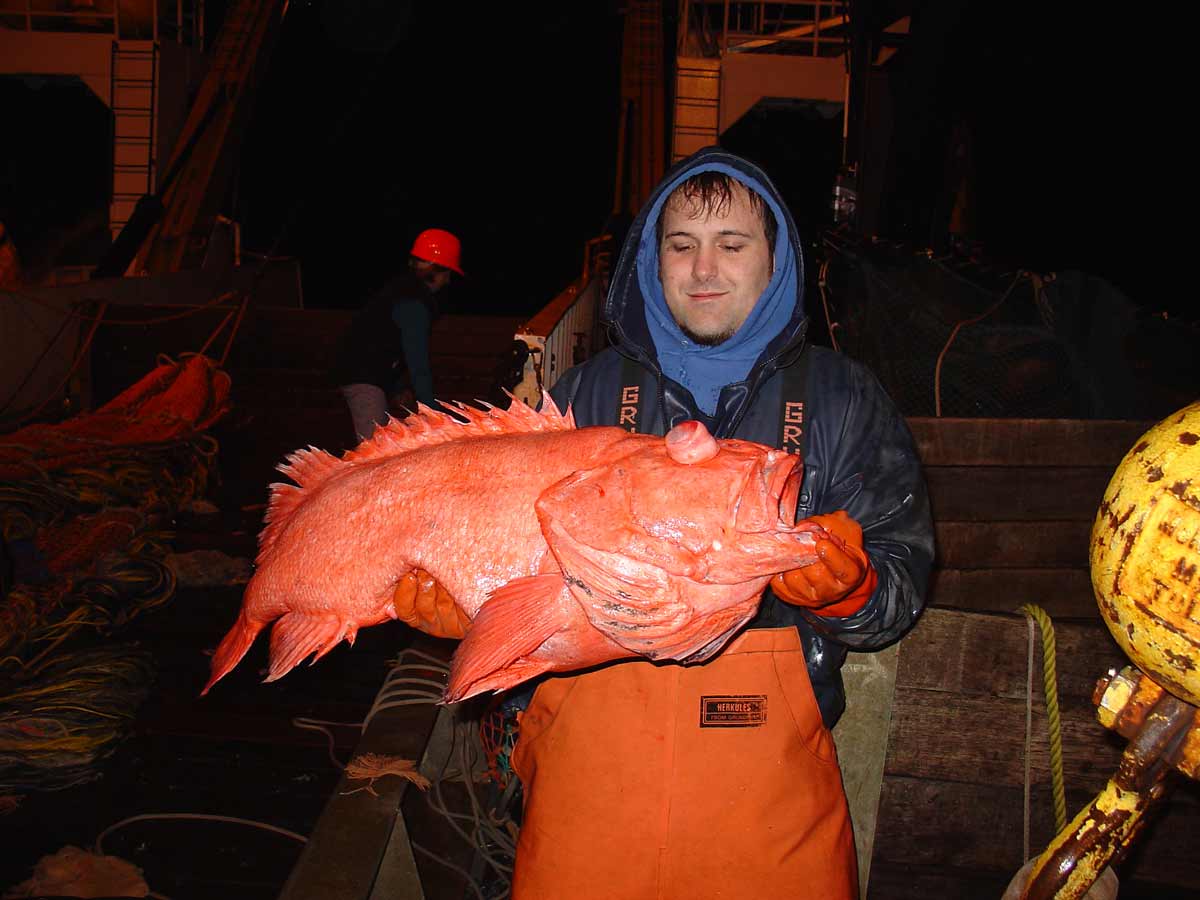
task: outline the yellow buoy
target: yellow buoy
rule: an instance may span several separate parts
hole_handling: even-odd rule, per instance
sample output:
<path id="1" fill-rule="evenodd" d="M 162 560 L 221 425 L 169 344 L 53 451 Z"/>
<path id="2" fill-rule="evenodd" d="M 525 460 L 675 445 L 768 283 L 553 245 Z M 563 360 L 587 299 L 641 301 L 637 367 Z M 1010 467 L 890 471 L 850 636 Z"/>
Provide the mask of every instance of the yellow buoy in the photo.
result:
<path id="1" fill-rule="evenodd" d="M 1130 659 L 1164 688 L 1192 705 L 1200 705 L 1200 400 L 1157 423 L 1136 444 L 1120 463 L 1106 490 L 1092 530 L 1090 559 L 1092 583 L 1100 610 L 1112 634 Z"/>

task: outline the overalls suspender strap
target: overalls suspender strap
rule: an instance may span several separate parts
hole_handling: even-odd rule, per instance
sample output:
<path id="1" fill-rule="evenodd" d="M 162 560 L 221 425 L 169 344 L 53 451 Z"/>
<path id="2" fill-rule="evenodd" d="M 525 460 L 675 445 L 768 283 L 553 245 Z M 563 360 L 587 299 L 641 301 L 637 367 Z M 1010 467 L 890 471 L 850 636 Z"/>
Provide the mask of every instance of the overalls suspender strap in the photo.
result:
<path id="1" fill-rule="evenodd" d="M 806 344 L 798 359 L 782 371 L 782 380 L 778 436 L 775 446 L 790 453 L 801 454 L 803 449 L 804 413 L 807 392 L 808 372 L 811 355 Z"/>
<path id="2" fill-rule="evenodd" d="M 641 379 L 645 369 L 629 357 L 621 356 L 621 375 L 618 387 L 616 424 L 621 428 L 634 433 L 639 433 L 642 408 L 641 398 L 642 390 Z"/>
<path id="3" fill-rule="evenodd" d="M 792 453 L 801 453 L 803 448 L 804 413 L 810 355 L 806 346 L 797 360 L 782 371 L 782 383 L 780 396 L 779 423 L 775 446 Z M 618 388 L 616 424 L 629 431 L 639 433 L 643 422 L 643 376 L 646 370 L 634 360 L 623 356 L 621 360 L 621 375 Z"/>

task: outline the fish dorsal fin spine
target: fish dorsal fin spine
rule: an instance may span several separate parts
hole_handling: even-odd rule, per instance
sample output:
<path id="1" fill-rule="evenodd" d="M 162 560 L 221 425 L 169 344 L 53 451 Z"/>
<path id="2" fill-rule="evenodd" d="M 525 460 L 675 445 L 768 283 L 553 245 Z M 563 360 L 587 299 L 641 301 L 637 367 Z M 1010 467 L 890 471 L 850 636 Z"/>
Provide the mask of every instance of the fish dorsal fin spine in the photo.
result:
<path id="1" fill-rule="evenodd" d="M 571 409 L 564 416 L 547 392 L 544 396 L 542 411 L 537 411 L 515 399 L 508 410 L 486 404 L 479 408 L 455 402 L 443 403 L 465 421 L 420 404 L 416 413 L 402 420 L 390 419 L 387 424 L 376 429 L 374 435 L 343 455 L 343 461 L 354 463 L 402 454 L 418 448 L 461 439 L 494 435 L 573 430 L 575 426 Z"/>
<path id="2" fill-rule="evenodd" d="M 563 431 L 575 429 L 573 412 L 569 409 L 562 414 L 547 392 L 540 412 L 515 399 L 507 410 L 488 404 L 478 408 L 455 402 L 445 404 L 466 422 L 419 403 L 417 412 L 402 420 L 390 419 L 386 425 L 377 428 L 372 436 L 339 458 L 312 446 L 289 455 L 277 469 L 297 484 L 275 483 L 270 486 L 270 497 L 264 520 L 266 524 L 260 536 L 257 563 L 262 563 L 295 510 L 315 488 L 335 473 L 350 465 L 403 454 L 419 448 L 461 439 L 490 435 Z"/>
<path id="3" fill-rule="evenodd" d="M 261 563 L 277 539 L 278 535 L 296 507 L 301 503 L 309 491 L 347 464 L 326 451 L 310 446 L 289 455 L 284 463 L 276 467 L 279 471 L 295 481 L 295 485 L 283 483 L 270 484 L 270 496 L 264 519 L 266 525 L 260 536 L 257 562 Z"/>

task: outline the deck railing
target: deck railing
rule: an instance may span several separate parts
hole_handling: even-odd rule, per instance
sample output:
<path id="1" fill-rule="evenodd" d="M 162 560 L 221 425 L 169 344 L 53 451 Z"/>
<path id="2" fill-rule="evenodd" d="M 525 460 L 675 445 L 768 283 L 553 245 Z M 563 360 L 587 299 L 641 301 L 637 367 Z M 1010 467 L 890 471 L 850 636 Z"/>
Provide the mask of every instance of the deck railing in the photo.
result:
<path id="1" fill-rule="evenodd" d="M 728 53 L 762 52 L 811 56 L 840 56 L 845 50 L 845 28 L 849 20 L 848 4 L 842 0 L 783 0 L 768 4 L 755 0 L 680 0 L 679 31 L 679 50 L 682 55 L 696 55 L 686 49 L 689 43 L 698 41 L 706 51 L 704 55 L 724 55 Z"/>
<path id="2" fill-rule="evenodd" d="M 549 390 L 567 369 L 584 361 L 600 348 L 599 311 L 607 286 L 612 247 L 611 235 L 603 235 L 586 242 L 583 269 L 579 278 L 560 293 L 516 333 L 515 339 L 524 342 L 529 352 L 522 379 L 513 391 L 515 397 L 531 406 L 537 407 L 543 391 Z"/>
<path id="3" fill-rule="evenodd" d="M 121 2 L 109 0 L 0 0 L 0 28 L 33 32 L 63 32 L 113 34 L 121 38 L 145 40 L 160 39 L 203 49 L 204 0 L 159 0 L 153 5 L 127 5 L 123 10 Z"/>

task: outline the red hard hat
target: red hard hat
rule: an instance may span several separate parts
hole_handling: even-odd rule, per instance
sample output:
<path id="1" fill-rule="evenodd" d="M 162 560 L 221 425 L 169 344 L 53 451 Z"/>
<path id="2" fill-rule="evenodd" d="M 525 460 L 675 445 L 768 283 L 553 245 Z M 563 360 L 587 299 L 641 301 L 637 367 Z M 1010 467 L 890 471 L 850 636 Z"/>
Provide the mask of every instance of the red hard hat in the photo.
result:
<path id="1" fill-rule="evenodd" d="M 415 257 L 453 270 L 460 275 L 464 275 L 460 261 L 461 246 L 458 238 L 450 232 L 440 229 L 428 229 L 421 232 L 414 241 L 410 254 Z"/>

